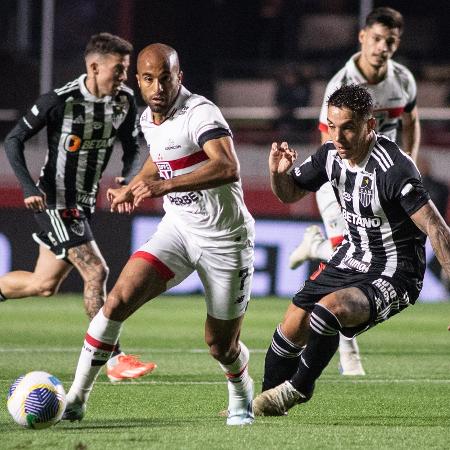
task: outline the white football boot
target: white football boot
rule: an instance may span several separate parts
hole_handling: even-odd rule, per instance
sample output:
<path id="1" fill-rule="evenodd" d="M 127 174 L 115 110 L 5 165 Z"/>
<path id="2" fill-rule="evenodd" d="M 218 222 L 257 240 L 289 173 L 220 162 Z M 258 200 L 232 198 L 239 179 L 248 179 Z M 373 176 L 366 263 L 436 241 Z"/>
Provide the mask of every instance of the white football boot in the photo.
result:
<path id="1" fill-rule="evenodd" d="M 317 248 L 320 244 L 326 240 L 322 233 L 321 229 L 317 225 L 313 225 L 306 228 L 302 241 L 294 251 L 290 254 L 289 259 L 289 265 L 290 269 L 294 270 L 301 265 L 306 261 L 310 259 L 317 258 L 318 256 L 316 253 Z"/>
<path id="2" fill-rule="evenodd" d="M 356 338 L 349 339 L 340 334 L 339 347 L 339 371 L 341 375 L 348 376 L 364 376 L 365 372 L 362 365 L 360 356 L 359 347 Z"/>
<path id="3" fill-rule="evenodd" d="M 227 425 L 248 425 L 253 423 L 254 417 L 252 403 L 254 391 L 254 384 L 252 378 L 247 375 L 238 388 L 237 384 L 231 381 L 227 381 L 229 394 L 229 404 L 227 414 Z"/>

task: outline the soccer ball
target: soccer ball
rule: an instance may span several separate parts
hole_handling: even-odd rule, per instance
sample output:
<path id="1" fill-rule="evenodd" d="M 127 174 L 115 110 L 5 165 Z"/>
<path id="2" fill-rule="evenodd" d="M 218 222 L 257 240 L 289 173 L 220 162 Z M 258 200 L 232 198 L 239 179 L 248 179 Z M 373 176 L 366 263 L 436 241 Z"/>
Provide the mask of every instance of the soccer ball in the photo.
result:
<path id="1" fill-rule="evenodd" d="M 38 429 L 42 429 L 47 428 L 59 422 L 64 412 L 66 405 L 66 396 L 64 388 L 59 379 L 49 373 L 42 371 L 33 371 L 21 376 L 14 381 L 9 389 L 7 404 L 8 410 L 15 422 L 27 428 Z"/>

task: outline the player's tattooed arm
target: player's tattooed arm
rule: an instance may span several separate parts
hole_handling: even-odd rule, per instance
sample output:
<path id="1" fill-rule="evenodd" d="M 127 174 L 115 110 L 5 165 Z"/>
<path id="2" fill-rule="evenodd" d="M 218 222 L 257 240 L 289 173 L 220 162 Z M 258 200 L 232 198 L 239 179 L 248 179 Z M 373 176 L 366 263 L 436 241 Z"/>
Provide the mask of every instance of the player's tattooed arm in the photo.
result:
<path id="1" fill-rule="evenodd" d="M 89 242 L 69 249 L 68 254 L 69 259 L 79 272 L 83 279 L 84 283 L 84 300 L 86 312 L 91 320 L 103 305 L 106 297 L 106 282 L 108 271 L 106 264 L 103 258 L 100 254 L 95 242 Z"/>
<path id="2" fill-rule="evenodd" d="M 422 207 L 411 216 L 411 218 L 419 229 L 428 235 L 435 254 L 442 267 L 450 278 L 450 229 L 434 205 L 432 201 L 430 201 Z"/>

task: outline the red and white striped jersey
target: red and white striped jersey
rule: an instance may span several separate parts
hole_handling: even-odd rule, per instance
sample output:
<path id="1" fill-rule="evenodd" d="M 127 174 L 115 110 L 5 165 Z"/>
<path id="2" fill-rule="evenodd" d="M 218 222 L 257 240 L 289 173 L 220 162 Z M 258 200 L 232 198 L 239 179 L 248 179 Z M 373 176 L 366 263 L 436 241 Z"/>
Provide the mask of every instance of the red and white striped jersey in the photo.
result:
<path id="1" fill-rule="evenodd" d="M 208 157 L 202 146 L 209 140 L 232 135 L 229 126 L 217 106 L 203 96 L 193 94 L 182 86 L 174 104 L 168 113 L 165 121 L 159 125 L 153 123 L 151 110 L 148 106 L 141 117 L 142 130 L 146 140 L 151 158 L 158 167 L 161 178 L 168 179 L 192 172 L 207 163 Z M 244 204 L 242 187 L 240 181 L 205 190 L 186 192 L 173 192 L 164 196 L 164 210 L 185 227 L 189 227 L 189 231 L 202 236 L 220 236 L 239 231 L 241 226 L 254 221 Z"/>
<path id="2" fill-rule="evenodd" d="M 330 95 L 337 89 L 345 84 L 353 84 L 364 85 L 372 95 L 374 102 L 374 115 L 377 120 L 377 132 L 386 136 L 395 142 L 400 119 L 404 112 L 410 112 L 414 107 L 416 103 L 417 88 L 414 77 L 410 71 L 404 66 L 392 60 L 388 60 L 387 65 L 387 74 L 384 80 L 376 84 L 369 84 L 354 62 L 359 56 L 358 52 L 348 60 L 345 66 L 334 75 L 327 85 L 320 114 L 320 120 L 319 129 L 324 132 L 327 132 L 327 102 Z"/>

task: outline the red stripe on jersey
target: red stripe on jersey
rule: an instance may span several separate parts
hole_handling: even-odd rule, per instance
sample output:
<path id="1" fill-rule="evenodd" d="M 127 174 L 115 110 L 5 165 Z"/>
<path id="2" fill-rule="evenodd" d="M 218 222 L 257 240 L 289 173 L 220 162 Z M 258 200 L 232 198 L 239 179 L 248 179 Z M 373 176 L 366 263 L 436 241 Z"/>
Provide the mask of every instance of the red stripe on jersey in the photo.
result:
<path id="1" fill-rule="evenodd" d="M 132 259 L 139 258 L 143 259 L 154 267 L 157 271 L 162 277 L 163 279 L 167 281 L 174 277 L 175 275 L 170 268 L 166 266 L 163 262 L 153 255 L 147 252 L 143 251 L 137 251 L 129 258 Z"/>
<path id="2" fill-rule="evenodd" d="M 328 133 L 328 128 L 327 124 L 326 124 L 319 122 L 318 128 L 321 132 Z"/>
<path id="3" fill-rule="evenodd" d="M 94 338 L 88 334 L 86 334 L 85 337 L 85 341 L 90 345 L 98 349 L 104 350 L 107 351 L 114 351 L 115 347 L 116 347 L 115 344 L 108 344 L 104 342 L 98 340 Z"/>
<path id="4" fill-rule="evenodd" d="M 403 114 L 404 110 L 404 107 L 398 107 L 396 108 L 386 108 L 374 110 L 374 113 L 381 112 L 387 112 L 390 119 L 391 118 L 395 118 L 399 117 Z"/>
<path id="5" fill-rule="evenodd" d="M 337 236 L 330 238 L 331 246 L 332 244 L 333 250 L 336 247 L 343 241 L 344 237 L 344 236 L 340 235 L 342 236 Z"/>
<path id="6" fill-rule="evenodd" d="M 175 160 L 165 161 L 169 163 L 172 170 L 179 170 L 188 167 L 192 166 L 208 159 L 210 159 L 204 151 L 205 150 L 201 150 L 197 152 Z"/>

